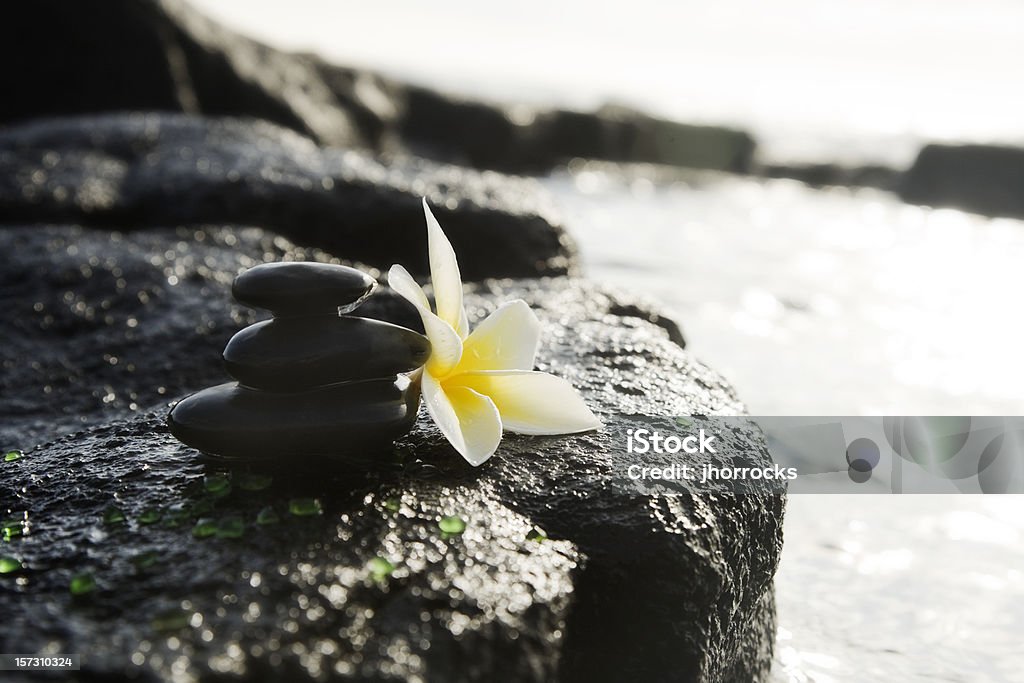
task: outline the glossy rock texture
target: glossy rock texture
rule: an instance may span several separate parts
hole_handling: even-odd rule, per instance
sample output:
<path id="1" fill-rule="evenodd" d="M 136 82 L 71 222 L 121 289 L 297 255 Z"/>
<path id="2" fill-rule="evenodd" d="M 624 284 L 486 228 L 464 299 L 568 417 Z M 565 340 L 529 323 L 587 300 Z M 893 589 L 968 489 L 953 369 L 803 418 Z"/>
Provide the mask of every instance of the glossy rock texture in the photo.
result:
<path id="1" fill-rule="evenodd" d="M 102 115 L 30 122 L 0 130 L 0 214 L 6 222 L 74 223 L 130 231 L 146 226 L 212 225 L 227 223 L 265 227 L 302 245 L 326 249 L 355 261 L 385 269 L 398 261 L 419 275 L 428 272 L 421 197 L 426 196 L 460 257 L 464 279 L 568 274 L 577 270 L 575 244 L 563 228 L 558 211 L 536 181 L 439 164 L 396 153 L 383 160 L 365 151 L 318 146 L 314 141 L 291 130 L 253 119 L 220 119 L 155 113 Z"/>
<path id="2" fill-rule="evenodd" d="M 374 462 L 369 450 L 388 451 L 392 440 L 408 431 L 415 419 L 419 403 L 419 384 L 403 377 L 342 383 L 294 393 L 264 392 L 228 383 L 204 389 L 182 400 L 169 412 L 168 423 L 172 434 L 181 441 L 207 454 L 231 458 L 273 458 L 289 463 L 302 458 L 334 457 L 346 460 Z"/>
<path id="3" fill-rule="evenodd" d="M 353 309 L 374 290 L 377 282 L 363 271 L 342 265 L 307 262 L 280 262 L 262 264 L 248 269 L 236 278 L 232 287 L 232 296 L 236 301 L 256 308 L 270 311 L 276 316 L 318 315 L 337 313 L 339 308 Z"/>
<path id="4" fill-rule="evenodd" d="M 0 271 L 1 345 L 0 438 L 26 456 L 3 466 L 0 495 L 9 514 L 28 514 L 29 532 L 15 541 L 27 578 L 0 591 L 0 651 L 38 651 L 49 644 L 65 652 L 89 652 L 82 676 L 197 681 L 234 673 L 287 680 L 604 681 L 612 671 L 631 679 L 720 681 L 765 680 L 775 635 L 772 578 L 780 553 L 783 499 L 766 493 L 713 494 L 693 484 L 674 496 L 642 490 L 623 474 L 629 464 L 654 462 L 626 454 L 622 434 L 642 420 L 668 430 L 675 415 L 736 413 L 744 409 L 726 382 L 675 343 L 644 301 L 576 278 L 485 282 L 468 292 L 465 304 L 474 322 L 508 298 L 525 297 L 544 325 L 538 366 L 571 381 L 607 426 L 601 432 L 563 437 L 506 437 L 496 456 L 478 470 L 466 466 L 423 414 L 411 434 L 396 443 L 392 469 L 362 472 L 311 461 L 275 470 L 272 488 L 253 493 L 234 486 L 229 494 L 206 503 L 203 478 L 213 472 L 170 434 L 163 421 L 167 402 L 223 380 L 219 352 L 233 331 L 253 320 L 253 311 L 230 303 L 229 284 L 240 270 L 264 260 L 327 258 L 260 230 L 213 228 L 112 233 L 67 227 L 36 225 L 0 230 L 0 247 L 20 257 Z M 767 464 L 768 454 L 739 435 L 724 435 L 719 455 L 693 457 L 694 466 Z M 364 303 L 359 313 L 408 325 L 413 312 L 383 291 Z M 198 518 L 245 519 L 245 539 L 191 537 Z M 98 587 L 83 602 L 66 591 L 72 574 L 92 571 Z M 295 518 L 288 506 L 296 499 L 319 499 L 323 515 Z M 155 615 L 185 607 L 187 624 L 168 633 Z M 141 525 L 135 521 L 153 507 L 185 522 Z M 437 523 L 453 515 L 467 522 L 463 534 L 444 537 Z M 115 503 L 128 519 L 119 529 L 103 526 L 103 512 Z M 152 552 L 161 558 L 142 572 L 131 560 Z M 280 519 L 277 524 L 256 524 L 268 505 Z M 386 577 L 373 570 L 377 556 L 396 568 Z M 309 642 L 317 642 L 321 657 L 309 656 Z"/>
<path id="5" fill-rule="evenodd" d="M 275 391 L 285 391 L 338 382 L 385 377 L 412 371 L 424 364 L 430 353 L 430 343 L 424 336 L 406 328 L 379 321 L 353 316 L 335 316 L 280 318 L 261 322 L 245 328 L 233 336 L 225 348 L 223 355 L 227 372 L 246 386 Z"/>

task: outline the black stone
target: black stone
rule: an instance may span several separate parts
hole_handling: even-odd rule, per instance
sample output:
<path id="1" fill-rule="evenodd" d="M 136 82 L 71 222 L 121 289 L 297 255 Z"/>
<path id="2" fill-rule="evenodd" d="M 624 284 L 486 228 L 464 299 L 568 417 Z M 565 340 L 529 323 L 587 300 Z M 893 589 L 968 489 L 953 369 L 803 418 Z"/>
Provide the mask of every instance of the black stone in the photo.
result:
<path id="1" fill-rule="evenodd" d="M 257 308 L 268 310 L 279 316 L 338 313 L 339 307 L 353 308 L 372 292 L 376 284 L 375 280 L 362 271 L 345 266 L 312 262 L 264 263 L 249 269 L 236 278 L 232 287 L 232 295 L 238 302 Z"/>
<path id="2" fill-rule="evenodd" d="M 169 412 L 168 423 L 174 436 L 186 444 L 211 455 L 233 458 L 258 459 L 271 457 L 284 460 L 310 456 L 336 456 L 344 460 L 359 461 L 371 450 L 387 446 L 396 438 L 408 432 L 416 418 L 419 398 L 419 385 L 404 378 L 391 378 L 339 384 L 305 392 L 291 393 L 264 392 L 228 383 L 205 389 L 182 400 Z"/>
<path id="3" fill-rule="evenodd" d="M 416 369 L 425 363 L 430 353 L 430 344 L 426 337 L 409 329 L 381 321 L 349 316 L 307 316 L 264 321 L 245 328 L 232 337 L 223 353 L 226 370 L 243 385 L 275 391 L 297 390 L 344 381 L 389 377 Z"/>

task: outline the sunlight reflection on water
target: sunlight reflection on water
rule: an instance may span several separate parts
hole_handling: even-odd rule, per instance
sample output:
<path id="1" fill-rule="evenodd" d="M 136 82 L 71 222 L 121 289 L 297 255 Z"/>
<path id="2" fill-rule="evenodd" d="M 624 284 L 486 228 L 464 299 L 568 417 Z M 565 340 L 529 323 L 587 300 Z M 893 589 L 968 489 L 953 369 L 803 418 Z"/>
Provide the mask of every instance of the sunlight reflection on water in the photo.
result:
<path id="1" fill-rule="evenodd" d="M 1024 627 L 1024 555 L 1019 540 L 1024 528 L 1024 496 L 839 496 L 790 496 L 787 512 L 785 548 L 776 581 L 780 619 L 774 681 L 882 681 L 886 680 L 1003 681 L 1019 680 L 1019 635 Z"/>
<path id="2" fill-rule="evenodd" d="M 733 381 L 753 414 L 1018 414 L 1024 406 L 1019 394 L 1024 372 L 1018 346 L 1024 335 L 1024 319 L 1017 312 L 1017 293 L 1024 290 L 1024 221 L 988 219 L 957 211 L 904 205 L 886 193 L 870 190 L 813 190 L 795 182 L 680 174 L 674 182 L 640 182 L 605 165 L 590 165 L 572 174 L 557 174 L 546 182 L 555 191 L 580 242 L 587 271 L 598 279 L 645 291 L 677 311 L 693 351 Z"/>

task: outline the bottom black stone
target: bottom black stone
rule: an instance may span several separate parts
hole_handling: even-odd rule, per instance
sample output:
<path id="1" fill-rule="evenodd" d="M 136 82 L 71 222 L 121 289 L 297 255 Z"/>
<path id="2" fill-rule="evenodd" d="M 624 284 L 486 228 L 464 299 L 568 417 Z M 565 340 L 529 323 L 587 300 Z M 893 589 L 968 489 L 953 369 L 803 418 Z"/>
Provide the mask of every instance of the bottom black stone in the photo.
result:
<path id="1" fill-rule="evenodd" d="M 336 384 L 304 392 L 286 393 L 265 392 L 229 383 L 205 389 L 186 398 L 173 407 L 168 417 L 169 428 L 179 440 L 210 455 L 234 458 L 267 458 L 335 455 L 347 460 L 359 460 L 364 451 L 390 445 L 395 439 L 409 431 L 416 418 L 419 399 L 419 382 L 400 377 Z"/>

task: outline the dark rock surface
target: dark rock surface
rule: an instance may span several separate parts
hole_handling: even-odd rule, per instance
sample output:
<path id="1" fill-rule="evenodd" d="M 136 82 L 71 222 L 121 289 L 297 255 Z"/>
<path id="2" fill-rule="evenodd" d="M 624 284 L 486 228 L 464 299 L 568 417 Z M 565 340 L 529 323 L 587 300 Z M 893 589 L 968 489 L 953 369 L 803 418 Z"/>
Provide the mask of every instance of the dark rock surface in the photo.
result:
<path id="1" fill-rule="evenodd" d="M 238 671 L 257 678 L 396 680 L 764 680 L 775 635 L 771 583 L 781 545 L 782 498 L 763 490 L 741 495 L 682 488 L 677 495 L 643 492 L 625 476 L 624 429 L 643 419 L 670 430 L 673 415 L 727 413 L 743 410 L 729 387 L 648 321 L 642 305 L 570 278 L 482 283 L 466 297 L 470 319 L 477 320 L 504 300 L 521 296 L 537 309 L 544 328 L 539 367 L 570 379 L 606 424 L 602 432 L 564 437 L 507 437 L 495 458 L 476 470 L 464 464 L 425 418 L 395 447 L 396 466 L 370 473 L 323 467 L 276 469 L 271 488 L 250 492 L 237 472 L 226 496 L 215 469 L 173 438 L 163 425 L 164 402 L 218 381 L 222 343 L 252 315 L 228 301 L 233 276 L 262 258 L 324 259 L 259 230 L 218 228 L 108 233 L 61 226 L 0 229 L 3 249 L 20 254 L 0 280 L 4 368 L 0 420 L 4 447 L 23 447 L 26 457 L 3 465 L 0 492 L 4 517 L 28 518 L 28 534 L 6 546 L 28 569 L 2 582 L 0 651 L 31 651 L 53 642 L 63 651 L 90 653 L 81 679 L 218 679 Z M 708 463 L 767 463 L 767 452 L 732 433 Z M 386 293 L 366 301 L 367 312 L 405 324 L 411 311 Z M 80 571 L 92 571 L 99 589 L 72 599 L 67 582 Z M 224 534 L 201 540 L 189 533 L 194 521 L 206 516 L 219 521 Z M 452 514 L 466 521 L 466 533 L 445 537 L 437 521 Z M 67 431 L 76 422 L 87 429 L 32 449 L 31 442 Z M 102 523 L 111 504 L 129 517 L 123 526 Z M 255 523 L 267 505 L 283 519 L 275 526 Z M 323 515 L 295 516 L 312 509 L 306 498 L 319 498 Z M 164 508 L 161 522 L 144 524 L 152 507 Z M 245 540 L 235 539 L 238 516 Z"/>
<path id="2" fill-rule="evenodd" d="M 268 390 L 287 391 L 336 382 L 377 378 L 411 371 L 423 365 L 430 356 L 430 344 L 426 337 L 399 326 L 354 316 L 307 316 L 261 322 L 239 331 L 225 347 L 223 355 L 227 372 L 244 385 Z"/>
<path id="3" fill-rule="evenodd" d="M 383 268 L 400 261 L 414 272 L 426 272 L 426 234 L 420 198 L 425 195 L 463 262 L 462 273 L 466 279 L 564 274 L 575 270 L 575 244 L 562 228 L 557 213 L 536 182 L 400 157 L 382 161 L 364 153 L 319 147 L 311 140 L 286 129 L 260 122 L 149 114 L 39 121 L 0 131 L 0 222 L 80 222 L 130 231 L 141 226 L 231 223 L 271 228 L 301 244 L 344 253 L 348 258 Z"/>
<path id="4" fill-rule="evenodd" d="M 312 315 L 337 314 L 340 307 L 351 308 L 371 294 L 377 282 L 364 272 L 345 266 L 312 262 L 280 262 L 259 265 L 247 270 L 236 278 L 232 287 L 232 296 L 236 301 L 256 308 L 270 311 L 276 316 Z"/>
<path id="5" fill-rule="evenodd" d="M 286 126 L 327 145 L 381 150 L 413 148 L 441 159 L 501 170 L 532 171 L 548 169 L 573 156 L 660 163 L 742 172 L 750 166 L 755 143 L 748 133 L 721 127 L 688 125 L 660 119 L 620 106 L 606 106 L 595 112 L 534 109 L 470 100 L 411 85 L 364 70 L 333 66 L 314 56 L 281 52 L 225 29 L 178 0 L 110 0 L 99 13 L 86 4 L 43 0 L 15 5 L 0 28 L 0 54 L 5 64 L 17 65 L 0 73 L 0 92 L 5 92 L 5 106 L 0 112 L 0 125 L 39 116 L 134 110 L 254 116 Z"/>
<path id="6" fill-rule="evenodd" d="M 320 80 L 309 58 L 281 53 L 222 28 L 179 0 L 108 0 L 100 10 L 87 3 L 67 3 L 56 0 L 42 0 L 12 6 L 0 29 L 0 52 L 9 66 L 0 77 L 6 95 L 0 123 L 11 123 L 41 116 L 142 110 L 217 115 L 246 115 L 277 122 L 330 145 L 348 146 L 368 144 L 358 117 L 361 110 L 369 108 L 352 94 L 344 102 Z"/>
<path id="7" fill-rule="evenodd" d="M 419 407 L 419 384 L 394 377 L 336 384 L 295 393 L 261 391 L 241 386 L 233 382 L 206 388 L 178 402 L 168 415 L 168 425 L 176 438 L 206 454 L 232 458 L 254 459 L 273 458 L 283 464 L 305 459 L 320 463 L 323 459 L 336 458 L 355 463 L 364 462 L 378 451 L 389 450 L 394 439 L 410 430 Z"/>
<path id="8" fill-rule="evenodd" d="M 925 146 L 905 176 L 900 189 L 901 197 L 907 201 L 938 206 L 954 207 L 989 215 L 999 215 L 1024 218 L 1024 149 L 1018 148 L 981 145 L 944 145 L 933 144 Z"/>
<path id="9" fill-rule="evenodd" d="M 407 88 L 401 101 L 403 115 L 398 122 L 401 138 L 416 153 L 472 166 L 520 172 L 542 172 L 577 157 L 626 162 L 643 162 L 730 172 L 746 172 L 751 169 L 756 143 L 748 133 L 724 127 L 694 125 L 660 119 L 625 107 L 609 105 L 592 112 L 505 106 L 445 96 L 426 88 Z M 530 123 L 518 123 L 521 118 Z"/>

